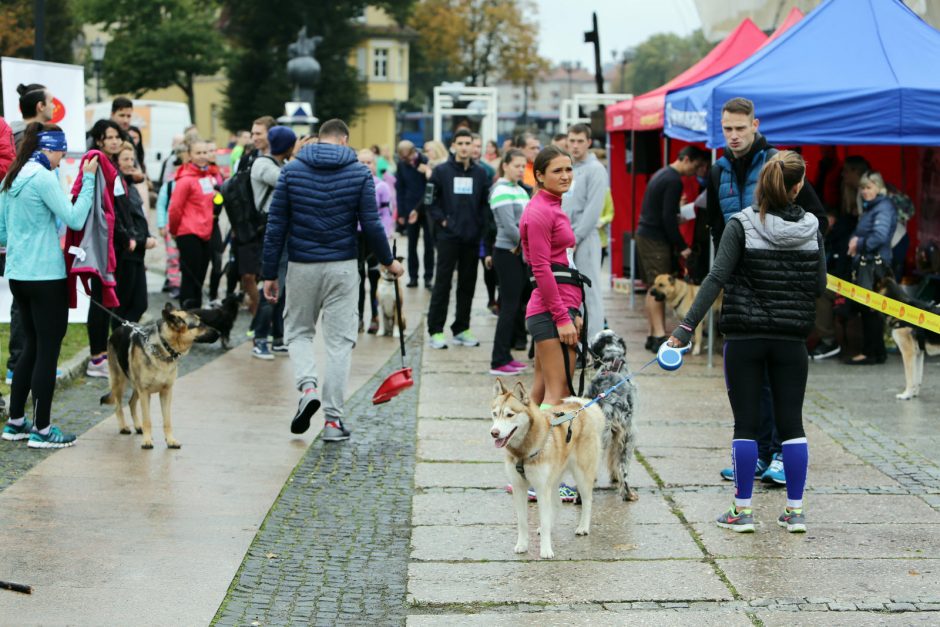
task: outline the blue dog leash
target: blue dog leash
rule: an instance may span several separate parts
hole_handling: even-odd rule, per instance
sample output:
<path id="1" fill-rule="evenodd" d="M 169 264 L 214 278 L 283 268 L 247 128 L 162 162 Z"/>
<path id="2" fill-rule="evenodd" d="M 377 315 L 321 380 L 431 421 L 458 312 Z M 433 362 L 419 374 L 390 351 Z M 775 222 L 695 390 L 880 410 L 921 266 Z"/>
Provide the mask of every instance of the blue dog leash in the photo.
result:
<path id="1" fill-rule="evenodd" d="M 601 392 L 587 403 L 574 410 L 566 412 L 556 412 L 554 419 L 550 421 L 550 426 L 557 426 L 572 421 L 583 411 L 605 398 L 625 383 L 633 379 L 654 363 L 658 362 L 663 369 L 671 371 L 681 366 L 683 354 L 691 348 L 691 342 L 683 347 L 673 347 L 663 342 L 657 355 L 635 372 L 623 377 L 614 385 Z M 570 423 L 566 435 L 566 443 L 571 441 L 572 429 Z"/>

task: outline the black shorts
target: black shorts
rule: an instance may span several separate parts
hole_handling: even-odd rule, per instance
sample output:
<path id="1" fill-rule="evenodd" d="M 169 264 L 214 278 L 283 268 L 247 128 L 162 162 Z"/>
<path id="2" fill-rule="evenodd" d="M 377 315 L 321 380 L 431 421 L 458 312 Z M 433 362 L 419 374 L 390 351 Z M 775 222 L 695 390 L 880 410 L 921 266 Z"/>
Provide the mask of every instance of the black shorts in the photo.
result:
<path id="1" fill-rule="evenodd" d="M 526 318 L 526 327 L 534 342 L 538 342 L 549 339 L 559 338 L 557 327 L 550 312 L 543 312 Z M 572 324 L 577 317 L 582 315 L 579 309 L 569 308 L 569 314 Z"/>
<path id="2" fill-rule="evenodd" d="M 262 240 L 260 238 L 248 243 L 237 243 L 236 257 L 239 276 L 250 275 L 259 275 L 261 271 Z"/>

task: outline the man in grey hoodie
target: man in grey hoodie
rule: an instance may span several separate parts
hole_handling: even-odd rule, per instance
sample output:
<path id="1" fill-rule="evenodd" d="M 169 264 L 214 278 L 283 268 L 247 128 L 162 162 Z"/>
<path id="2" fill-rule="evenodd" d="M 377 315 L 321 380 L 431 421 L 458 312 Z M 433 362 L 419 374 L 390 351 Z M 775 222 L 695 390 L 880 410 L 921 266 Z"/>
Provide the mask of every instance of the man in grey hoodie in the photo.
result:
<path id="1" fill-rule="evenodd" d="M 603 329 L 604 315 L 601 280 L 601 245 L 597 227 L 609 185 L 608 172 L 591 151 L 591 128 L 585 124 L 575 124 L 569 128 L 567 141 L 574 168 L 574 180 L 570 189 L 563 197 L 563 209 L 570 219 L 576 240 L 574 261 L 579 271 L 588 277 L 594 285 L 585 288 L 585 304 L 588 312 L 586 336 L 590 338 Z"/>

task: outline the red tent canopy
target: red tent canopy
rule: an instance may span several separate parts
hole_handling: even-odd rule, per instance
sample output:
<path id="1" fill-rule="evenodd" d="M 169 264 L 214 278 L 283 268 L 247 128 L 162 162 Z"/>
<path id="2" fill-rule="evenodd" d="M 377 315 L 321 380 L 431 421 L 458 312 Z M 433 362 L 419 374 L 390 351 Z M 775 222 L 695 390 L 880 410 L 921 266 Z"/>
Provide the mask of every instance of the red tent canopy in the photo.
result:
<path id="1" fill-rule="evenodd" d="M 608 132 L 628 130 L 653 130 L 662 128 L 666 92 L 699 82 L 730 69 L 753 54 L 769 38 L 747 17 L 732 33 L 714 48 L 700 61 L 661 87 L 629 100 L 623 101 L 606 108 L 607 128 Z"/>
<path id="2" fill-rule="evenodd" d="M 779 37 L 791 27 L 801 20 L 806 15 L 797 7 L 793 7 L 787 16 L 781 24 L 775 31 L 760 47 L 762 48 Z"/>

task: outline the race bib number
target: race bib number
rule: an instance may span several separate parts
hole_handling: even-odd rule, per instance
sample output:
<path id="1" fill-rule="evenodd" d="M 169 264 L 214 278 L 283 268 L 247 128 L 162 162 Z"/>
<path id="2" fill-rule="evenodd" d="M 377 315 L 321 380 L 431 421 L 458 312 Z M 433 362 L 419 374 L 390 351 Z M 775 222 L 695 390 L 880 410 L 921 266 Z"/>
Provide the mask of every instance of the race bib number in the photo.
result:
<path id="1" fill-rule="evenodd" d="M 114 196 L 117 197 L 124 196 L 125 192 L 124 186 L 120 177 L 116 177 L 114 181 Z"/>
<path id="2" fill-rule="evenodd" d="M 473 193 L 473 179 L 470 177 L 454 177 L 454 194 L 468 195 Z"/>
<path id="3" fill-rule="evenodd" d="M 203 194 L 210 194 L 214 192 L 214 182 L 212 178 L 208 177 L 204 177 L 199 179 L 201 190 Z"/>

